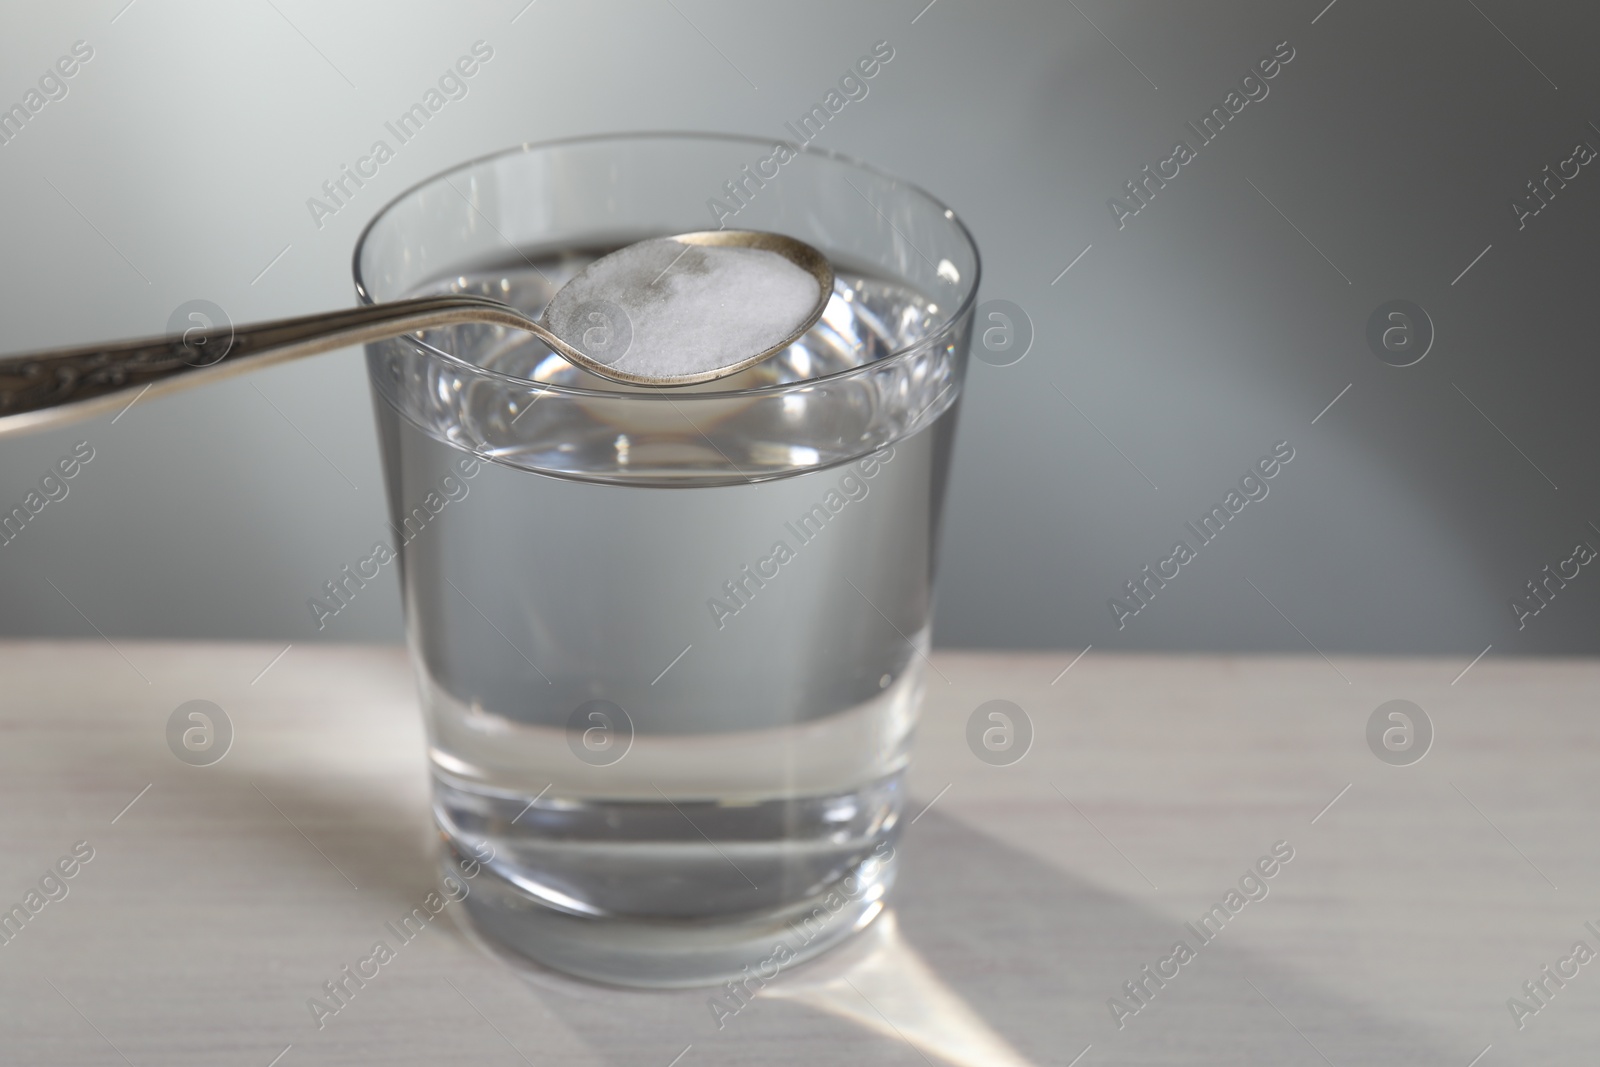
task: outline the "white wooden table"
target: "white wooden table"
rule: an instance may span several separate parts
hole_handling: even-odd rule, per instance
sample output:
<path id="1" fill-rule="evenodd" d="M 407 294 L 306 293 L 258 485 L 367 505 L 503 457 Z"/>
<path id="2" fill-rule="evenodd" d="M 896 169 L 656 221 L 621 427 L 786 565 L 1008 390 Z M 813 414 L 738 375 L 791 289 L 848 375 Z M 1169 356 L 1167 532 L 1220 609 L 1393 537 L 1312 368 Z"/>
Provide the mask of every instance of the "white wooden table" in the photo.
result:
<path id="1" fill-rule="evenodd" d="M 262 675 L 282 646 L 116 642 L 0 643 L 0 909 L 20 903 L 79 841 L 93 851 L 5 944 L 0 942 L 0 1063 L 97 1065 L 530 1064 L 1072 1064 L 1338 1064 L 1588 1063 L 1600 1048 L 1600 962 L 1582 966 L 1518 1027 L 1506 1003 L 1583 941 L 1600 952 L 1600 856 L 1599 663 L 1483 659 L 1452 686 L 1465 661 L 1297 658 L 1134 657 L 1053 655 L 937 654 L 912 779 L 913 811 L 938 798 L 907 830 L 893 913 L 842 951 L 783 975 L 719 1031 L 702 992 L 620 992 L 505 963 L 448 920 L 435 922 L 319 1030 L 306 1003 L 430 892 L 434 871 L 421 734 L 409 669 L 399 648 L 293 648 Z M 201 697 L 224 707 L 237 733 L 227 757 L 207 768 L 182 764 L 166 746 L 165 723 L 179 703 Z M 967 718 L 980 703 L 1000 697 L 1026 709 L 1037 733 L 1029 754 L 1010 767 L 985 765 L 965 745 Z M 1364 739 L 1369 714 L 1392 697 L 1416 701 L 1438 731 L 1427 758 L 1402 768 L 1379 761 Z M 1207 945 L 1187 930 L 1280 840 L 1295 852 Z M 1182 939 L 1198 947 L 1119 1029 L 1106 1003 Z"/>

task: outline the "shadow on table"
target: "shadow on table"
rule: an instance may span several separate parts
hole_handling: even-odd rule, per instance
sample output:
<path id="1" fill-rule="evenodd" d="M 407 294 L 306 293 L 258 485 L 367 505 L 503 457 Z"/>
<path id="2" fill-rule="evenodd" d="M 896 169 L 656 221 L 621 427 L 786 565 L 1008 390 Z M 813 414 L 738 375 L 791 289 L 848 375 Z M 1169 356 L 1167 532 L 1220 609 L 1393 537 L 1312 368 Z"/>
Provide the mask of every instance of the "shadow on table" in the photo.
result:
<path id="1" fill-rule="evenodd" d="M 709 1007 L 718 990 L 654 992 L 609 989 L 570 980 L 530 966 L 514 965 L 544 1005 L 605 1062 L 634 1065 L 650 1049 L 662 1053 L 659 1067 L 692 1042 L 694 1063 L 813 1064 L 859 1058 L 875 1063 L 948 1063 L 958 1067 L 1069 1064 L 1091 1044 L 1079 1067 L 1105 1063 L 1401 1064 L 1467 1062 L 1474 1049 L 1441 1047 L 1436 1036 L 1329 993 L 1290 961 L 1230 948 L 1226 929 L 1118 1029 L 1106 1002 L 1145 966 L 1168 954 L 1179 936 L 1195 944 L 1179 922 L 1060 872 L 959 822 L 930 813 L 906 836 L 893 908 L 858 939 L 815 961 L 784 972 L 732 1017 Z"/>
<path id="2" fill-rule="evenodd" d="M 1412 1064 L 1471 1059 L 1470 1039 L 1448 1050 L 1432 1035 L 1324 990 L 1293 961 L 1233 949 L 1226 928 L 1119 1029 L 1106 1005 L 1142 967 L 1168 955 L 1178 938 L 1197 944 L 1180 922 L 1057 870 L 956 820 L 931 811 L 909 832 L 899 849 L 901 867 L 891 909 L 862 936 L 817 960 L 783 972 L 733 1015 L 711 1009 L 719 990 L 641 991 L 596 986 L 509 958 L 465 929 L 452 932 L 518 974 L 527 990 L 602 1062 L 632 1065 L 659 1057 L 661 1067 L 692 1042 L 694 1063 L 814 1064 L 858 1056 L 876 1063 L 946 1063 L 961 1067 L 1067 1064 L 1092 1044 L 1079 1067 L 1105 1063 Z M 434 885 L 437 839 L 403 818 L 365 783 L 296 777 L 253 781 L 307 832 L 352 839 L 335 842 L 373 895 L 407 907 Z M 316 867 L 324 862 L 286 827 L 281 863 Z"/>
<path id="3" fill-rule="evenodd" d="M 1465 1034 L 1446 1049 L 1441 1037 L 1326 991 L 1301 960 L 1234 949 L 1226 929 L 1119 1030 L 1105 1006 L 1141 968 L 1168 954 L 1183 925 L 1137 901 L 1088 884 L 938 812 L 929 812 L 906 834 L 893 910 L 857 940 L 811 963 L 784 972 L 732 1016 L 711 1009 L 716 990 L 649 992 L 593 986 L 525 965 L 515 986 L 468 946 L 470 936 L 450 930 L 463 952 L 449 953 L 439 966 L 483 967 L 480 981 L 513 1001 L 523 992 L 540 1003 L 503 1022 L 524 1047 L 540 1047 L 539 1018 L 552 1019 L 601 1063 L 665 1067 L 687 1044 L 694 1044 L 693 1063 L 818 1064 L 859 1057 L 875 1063 L 1068 1064 L 1092 1044 L 1080 1067 L 1103 1063 L 1466 1063 L 1477 1049 Z M 181 776 L 134 759 L 120 773 L 161 778 L 163 792 L 150 803 L 186 804 L 202 813 L 187 824 L 221 850 L 235 818 L 284 821 L 281 833 L 249 839 L 251 865 L 263 862 L 288 884 L 344 894 L 333 864 L 360 883 L 364 901 L 403 913 L 435 886 L 437 839 L 426 822 L 421 780 L 401 790 L 394 775 L 278 774 L 226 760 L 199 776 Z M 77 752 L 63 734 L 60 752 L 40 754 L 43 765 L 71 766 Z"/>

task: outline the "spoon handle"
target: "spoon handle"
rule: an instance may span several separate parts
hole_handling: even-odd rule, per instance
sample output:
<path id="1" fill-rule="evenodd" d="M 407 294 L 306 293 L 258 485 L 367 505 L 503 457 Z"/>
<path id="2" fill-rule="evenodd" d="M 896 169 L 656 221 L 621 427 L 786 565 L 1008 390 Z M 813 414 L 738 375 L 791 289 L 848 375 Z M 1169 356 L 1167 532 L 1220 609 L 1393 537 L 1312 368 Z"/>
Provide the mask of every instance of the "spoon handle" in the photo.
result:
<path id="1" fill-rule="evenodd" d="M 157 395 L 305 356 L 398 336 L 415 330 L 464 323 L 501 325 L 530 332 L 561 350 L 568 348 L 544 327 L 505 304 L 485 298 L 459 295 L 421 297 L 254 324 L 188 330 L 180 335 L 104 343 L 0 357 L 0 436 L 73 421 L 122 406 L 146 390 Z"/>

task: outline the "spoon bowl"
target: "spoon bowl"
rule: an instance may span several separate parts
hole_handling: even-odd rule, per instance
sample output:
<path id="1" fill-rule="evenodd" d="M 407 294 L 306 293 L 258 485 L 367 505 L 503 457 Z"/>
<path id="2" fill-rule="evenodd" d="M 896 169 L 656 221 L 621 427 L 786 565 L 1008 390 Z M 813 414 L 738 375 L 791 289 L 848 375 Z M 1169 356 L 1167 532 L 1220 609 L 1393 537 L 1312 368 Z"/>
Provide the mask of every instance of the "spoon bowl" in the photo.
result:
<path id="1" fill-rule="evenodd" d="M 696 232 L 632 244 L 591 262 L 555 294 L 539 321 L 568 344 L 561 354 L 590 373 L 629 385 L 682 386 L 719 379 L 760 363 L 795 343 L 820 319 L 833 292 L 833 268 L 815 248 L 794 238 L 760 231 L 724 230 Z M 670 287 L 715 266 L 733 270 L 733 282 L 709 293 L 737 306 L 705 317 L 698 341 L 676 331 L 667 338 L 676 349 L 668 366 L 639 357 L 651 321 L 638 321 L 640 299 L 671 306 Z M 755 265 L 747 263 L 743 280 L 737 263 L 702 262 L 711 257 L 689 255 L 696 249 L 727 249 L 775 255 L 799 271 L 788 271 L 789 306 L 783 307 L 758 290 L 740 289 L 738 282 L 754 280 Z M 756 317 L 764 341 L 756 351 L 743 351 L 736 340 L 716 336 L 735 329 L 737 319 L 746 326 Z M 794 300 L 795 283 L 815 287 L 803 304 Z M 634 311 L 610 297 L 633 299 Z M 648 265 L 638 262 L 645 251 L 655 253 Z M 680 304 L 693 297 L 678 297 Z"/>

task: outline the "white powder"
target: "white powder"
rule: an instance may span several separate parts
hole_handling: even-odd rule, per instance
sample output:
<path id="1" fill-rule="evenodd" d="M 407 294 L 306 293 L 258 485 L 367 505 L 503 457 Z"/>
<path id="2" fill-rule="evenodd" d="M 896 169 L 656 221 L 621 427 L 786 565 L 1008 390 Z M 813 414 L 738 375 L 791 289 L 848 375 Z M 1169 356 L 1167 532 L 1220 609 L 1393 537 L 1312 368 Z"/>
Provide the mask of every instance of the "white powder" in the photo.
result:
<path id="1" fill-rule="evenodd" d="M 819 286 L 811 274 L 778 253 L 753 248 L 691 245 L 665 238 L 642 241 L 614 252 L 589 265 L 557 294 L 544 316 L 552 332 L 595 361 L 640 377 L 671 380 L 733 366 L 779 343 L 806 322 L 818 302 Z"/>

